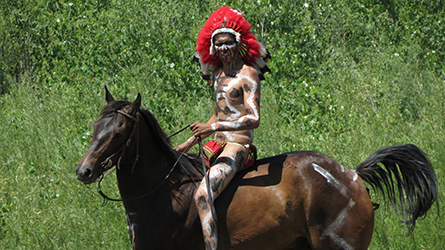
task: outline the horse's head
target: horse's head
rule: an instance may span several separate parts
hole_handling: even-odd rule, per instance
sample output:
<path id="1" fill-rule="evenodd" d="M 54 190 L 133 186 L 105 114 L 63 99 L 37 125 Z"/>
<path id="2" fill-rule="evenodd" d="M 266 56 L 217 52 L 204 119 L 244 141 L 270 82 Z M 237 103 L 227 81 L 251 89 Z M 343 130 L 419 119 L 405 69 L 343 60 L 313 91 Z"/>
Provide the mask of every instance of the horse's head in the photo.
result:
<path id="1" fill-rule="evenodd" d="M 95 122 L 93 138 L 90 146 L 82 159 L 76 168 L 76 172 L 77 178 L 85 184 L 89 184 L 95 181 L 105 171 L 115 165 L 121 156 L 134 129 L 141 103 L 141 97 L 140 93 L 133 103 L 122 101 L 115 101 L 105 86 L 107 104 L 102 110 L 100 119 Z"/>

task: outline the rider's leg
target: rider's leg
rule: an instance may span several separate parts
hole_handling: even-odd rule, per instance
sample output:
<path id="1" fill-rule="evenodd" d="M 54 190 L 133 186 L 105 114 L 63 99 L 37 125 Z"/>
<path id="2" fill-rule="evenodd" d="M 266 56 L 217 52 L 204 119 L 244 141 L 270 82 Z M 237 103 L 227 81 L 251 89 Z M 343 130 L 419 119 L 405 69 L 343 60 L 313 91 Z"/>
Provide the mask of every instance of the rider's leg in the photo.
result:
<path id="1" fill-rule="evenodd" d="M 211 208 L 213 207 L 213 202 L 222 192 L 228 185 L 238 171 L 241 170 L 247 158 L 248 150 L 245 146 L 238 144 L 228 143 L 224 150 L 214 163 L 208 172 L 210 181 L 211 194 L 209 196 L 205 178 L 204 178 L 197 190 L 194 198 L 198 211 L 202 226 L 206 250 L 216 250 L 217 246 L 217 222 L 213 220 L 216 219 L 216 214 L 212 214 Z"/>

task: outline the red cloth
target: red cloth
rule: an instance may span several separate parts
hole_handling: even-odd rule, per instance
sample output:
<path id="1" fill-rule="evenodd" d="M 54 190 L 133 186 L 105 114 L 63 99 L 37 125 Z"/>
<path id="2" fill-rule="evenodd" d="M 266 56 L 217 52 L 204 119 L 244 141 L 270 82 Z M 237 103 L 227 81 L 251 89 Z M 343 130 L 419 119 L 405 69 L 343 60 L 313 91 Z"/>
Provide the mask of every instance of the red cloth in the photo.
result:
<path id="1" fill-rule="evenodd" d="M 217 142 L 213 140 L 208 142 L 203 146 L 203 151 L 205 159 L 206 164 L 210 167 L 213 163 L 223 151 L 226 145 L 226 143 L 217 143 Z M 250 144 L 248 156 L 245 163 L 243 168 L 248 168 L 254 165 L 255 161 L 257 157 L 257 150 L 255 146 Z"/>

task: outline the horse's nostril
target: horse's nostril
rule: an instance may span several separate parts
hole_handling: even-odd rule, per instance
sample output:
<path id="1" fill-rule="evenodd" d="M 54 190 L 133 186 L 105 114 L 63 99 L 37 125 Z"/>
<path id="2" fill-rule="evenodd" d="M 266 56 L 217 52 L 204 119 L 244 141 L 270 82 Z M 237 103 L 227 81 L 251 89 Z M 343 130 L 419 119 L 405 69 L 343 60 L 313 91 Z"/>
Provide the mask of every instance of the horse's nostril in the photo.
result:
<path id="1" fill-rule="evenodd" d="M 84 177 L 90 177 L 92 173 L 92 170 L 90 168 L 86 168 L 83 174 Z"/>
<path id="2" fill-rule="evenodd" d="M 91 177 L 93 170 L 88 167 L 84 166 L 84 167 L 78 165 L 77 169 L 76 170 L 77 178 L 82 181 L 84 181 L 89 178 Z"/>

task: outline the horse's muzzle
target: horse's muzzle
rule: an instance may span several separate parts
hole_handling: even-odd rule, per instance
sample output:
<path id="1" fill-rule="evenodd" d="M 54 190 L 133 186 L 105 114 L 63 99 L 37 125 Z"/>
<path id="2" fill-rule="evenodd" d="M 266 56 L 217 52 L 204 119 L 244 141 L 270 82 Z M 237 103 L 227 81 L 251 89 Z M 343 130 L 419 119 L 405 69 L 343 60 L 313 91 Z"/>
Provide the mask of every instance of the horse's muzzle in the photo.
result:
<path id="1" fill-rule="evenodd" d="M 78 180 L 83 182 L 85 184 L 89 184 L 95 181 L 96 179 L 93 175 L 93 170 L 89 167 L 85 165 L 79 163 L 76 168 L 76 175 Z"/>

